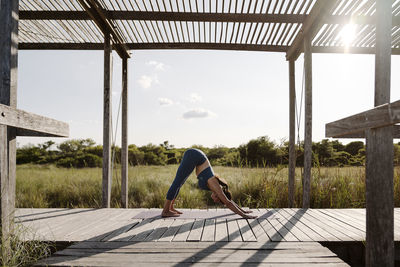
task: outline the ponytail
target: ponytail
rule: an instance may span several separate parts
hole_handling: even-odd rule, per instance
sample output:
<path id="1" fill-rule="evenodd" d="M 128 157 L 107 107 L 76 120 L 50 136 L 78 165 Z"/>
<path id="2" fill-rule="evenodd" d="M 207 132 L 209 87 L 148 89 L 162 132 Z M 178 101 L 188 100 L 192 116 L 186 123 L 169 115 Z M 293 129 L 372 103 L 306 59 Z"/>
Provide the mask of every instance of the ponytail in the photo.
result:
<path id="1" fill-rule="evenodd" d="M 225 179 L 222 178 L 217 175 L 214 176 L 217 178 L 217 179 L 222 188 L 222 190 L 227 198 L 230 200 L 232 199 L 232 195 L 230 191 L 229 192 L 229 187 Z"/>

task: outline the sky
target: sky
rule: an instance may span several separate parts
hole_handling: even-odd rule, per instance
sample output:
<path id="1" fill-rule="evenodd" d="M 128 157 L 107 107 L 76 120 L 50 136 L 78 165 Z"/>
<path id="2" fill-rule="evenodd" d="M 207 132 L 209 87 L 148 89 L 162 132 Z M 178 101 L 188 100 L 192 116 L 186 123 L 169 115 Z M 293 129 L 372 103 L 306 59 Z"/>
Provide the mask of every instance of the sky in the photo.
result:
<path id="1" fill-rule="evenodd" d="M 260 136 L 267 136 L 278 144 L 289 139 L 289 100 L 288 63 L 285 59 L 285 53 L 198 50 L 134 50 L 128 64 L 128 143 L 140 146 L 150 143 L 157 144 L 167 141 L 176 147 L 187 147 L 198 144 L 209 147 L 219 146 L 236 147 Z M 19 50 L 17 108 L 65 122 L 70 126 L 70 139 L 91 138 L 98 144 L 102 144 L 103 98 L 103 51 L 37 51 Z M 325 138 L 325 124 L 372 108 L 374 103 L 374 55 L 313 54 L 313 141 L 319 141 Z M 121 132 L 119 107 L 121 92 L 121 61 L 118 55 L 113 53 L 112 107 L 113 111 L 113 142 L 119 146 Z M 400 99 L 400 75 L 395 75 L 400 70 L 400 58 L 392 55 L 391 102 Z M 303 55 L 296 61 L 296 80 L 297 104 L 300 110 L 300 97 L 302 89 L 303 65 Z M 60 138 L 17 137 L 17 143 L 19 147 L 29 144 L 36 144 L 51 140 L 59 143 L 68 139 Z M 300 140 L 304 139 L 304 118 L 300 120 Z M 340 139 L 343 144 L 355 140 Z"/>

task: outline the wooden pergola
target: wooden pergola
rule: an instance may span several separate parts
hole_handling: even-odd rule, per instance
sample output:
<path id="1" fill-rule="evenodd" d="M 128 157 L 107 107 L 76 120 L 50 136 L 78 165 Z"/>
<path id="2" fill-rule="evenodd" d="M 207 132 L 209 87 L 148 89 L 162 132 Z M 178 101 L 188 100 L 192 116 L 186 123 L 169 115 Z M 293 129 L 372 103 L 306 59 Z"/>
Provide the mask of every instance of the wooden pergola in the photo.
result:
<path id="1" fill-rule="evenodd" d="M 123 61 L 122 120 L 122 205 L 127 208 L 128 172 L 127 106 L 128 88 L 127 61 L 131 56 L 129 50 L 150 49 L 194 49 L 237 50 L 286 53 L 286 59 L 289 63 L 290 116 L 289 151 L 289 206 L 294 206 L 295 137 L 295 60 L 304 52 L 305 82 L 305 114 L 303 208 L 310 208 L 310 187 L 312 156 L 312 53 L 330 53 L 375 54 L 375 104 L 378 108 L 327 125 L 327 137 L 367 138 L 366 192 L 367 206 L 367 262 L 369 266 L 393 266 L 394 250 L 393 229 L 393 134 L 398 135 L 398 128 L 392 126 L 400 121 L 398 102 L 390 103 L 390 82 L 391 54 L 400 55 L 400 0 L 6 0 L 1 2 L 0 17 L 0 77 L 0 132 L 1 219 L 3 243 L 6 244 L 12 226 L 15 201 L 15 166 L 16 136 L 68 136 L 68 125 L 17 109 L 16 99 L 17 83 L 17 62 L 18 50 L 104 50 L 104 121 L 103 144 L 103 207 L 110 207 L 111 177 L 111 53 L 114 49 Z M 343 38 L 343 32 L 350 26 L 354 36 L 349 42 Z"/>

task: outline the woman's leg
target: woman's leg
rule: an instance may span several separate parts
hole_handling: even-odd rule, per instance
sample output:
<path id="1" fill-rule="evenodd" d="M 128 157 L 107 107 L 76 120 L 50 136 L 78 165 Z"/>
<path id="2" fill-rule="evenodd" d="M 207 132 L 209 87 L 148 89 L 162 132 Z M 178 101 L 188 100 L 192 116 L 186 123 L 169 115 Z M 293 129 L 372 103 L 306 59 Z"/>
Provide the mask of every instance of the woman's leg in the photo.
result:
<path id="1" fill-rule="evenodd" d="M 189 151 L 186 151 L 190 153 L 185 153 L 181 163 L 177 171 L 176 176 L 168 191 L 167 195 L 166 200 L 162 214 L 163 217 L 170 216 L 179 216 L 180 212 L 176 211 L 173 207 L 174 201 L 179 192 L 181 187 L 192 172 L 195 167 L 193 156 Z"/>

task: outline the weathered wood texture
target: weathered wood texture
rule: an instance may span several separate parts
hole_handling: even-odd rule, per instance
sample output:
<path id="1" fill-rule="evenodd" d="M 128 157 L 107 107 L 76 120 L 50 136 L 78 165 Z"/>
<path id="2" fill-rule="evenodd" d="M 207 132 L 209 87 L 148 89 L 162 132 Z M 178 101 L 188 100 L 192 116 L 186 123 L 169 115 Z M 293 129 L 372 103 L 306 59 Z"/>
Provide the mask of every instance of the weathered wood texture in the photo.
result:
<path id="1" fill-rule="evenodd" d="M 63 122 L 42 116 L 30 113 L 22 110 L 16 109 L 7 105 L 0 104 L 0 124 L 1 124 L 17 128 L 17 135 L 19 136 L 20 133 L 24 135 L 35 136 L 69 137 L 69 128 L 68 124 Z"/>
<path id="2" fill-rule="evenodd" d="M 305 133 L 304 142 L 304 164 L 303 187 L 303 208 L 309 208 L 310 206 L 311 175 L 312 159 L 312 61 L 311 44 L 311 40 L 309 36 L 304 37 L 304 61 L 305 83 L 305 122 L 304 135 Z"/>
<path id="3" fill-rule="evenodd" d="M 353 138 L 362 139 L 366 138 L 365 131 L 363 131 L 361 132 L 349 134 L 339 136 L 341 137 L 335 137 L 338 138 Z M 392 128 L 392 134 L 394 139 L 400 139 L 400 125 L 393 125 Z"/>
<path id="4" fill-rule="evenodd" d="M 86 1 L 82 0 L 77 0 L 86 11 L 87 13 L 102 32 L 104 36 L 111 35 L 117 52 L 121 58 L 129 58 L 130 56 L 127 48 L 124 43 L 123 38 L 117 30 L 117 26 L 110 21 L 104 14 L 104 10 L 100 4 L 97 0 Z"/>
<path id="5" fill-rule="evenodd" d="M 318 0 L 314 5 L 310 13 L 307 18 L 304 22 L 300 31 L 294 40 L 291 46 L 288 50 L 286 54 L 287 60 L 296 60 L 301 53 L 304 48 L 303 43 L 304 45 L 304 38 L 308 38 L 311 42 L 314 37 L 317 33 L 323 23 L 323 19 L 329 12 L 333 7 L 336 4 L 337 0 L 332 0 L 328 1 L 324 0 Z"/>
<path id="6" fill-rule="evenodd" d="M 127 43 L 125 44 L 128 49 L 135 50 L 182 49 L 221 50 L 255 51 L 272 52 L 287 52 L 290 46 L 284 45 L 271 45 L 249 44 L 235 44 L 225 43 L 221 44 L 209 43 L 196 43 L 192 42 L 172 43 Z M 104 46 L 102 43 L 62 43 L 58 42 L 38 43 L 25 42 L 18 45 L 19 50 L 103 50 Z M 311 51 L 314 53 L 337 53 L 344 54 L 342 53 L 353 54 L 375 54 L 375 50 L 374 47 L 352 47 L 348 48 L 344 47 L 335 47 L 313 46 Z M 392 48 L 392 55 L 400 55 L 400 48 Z"/>
<path id="7" fill-rule="evenodd" d="M 24 240 L 37 239 L 51 241 L 105 241 L 122 242 L 132 240 L 137 240 L 157 242 L 179 242 L 192 241 L 201 242 L 212 241 L 259 242 L 318 241 L 364 241 L 366 236 L 366 214 L 365 209 L 267 209 L 253 210 L 253 214 L 258 215 L 256 220 L 246 220 L 239 218 L 232 218 L 231 213 L 225 209 L 214 212 L 205 210 L 201 210 L 191 213 L 196 216 L 189 219 L 179 218 L 137 218 L 147 209 L 17 209 L 15 221 L 26 229 Z M 400 241 L 400 209 L 396 207 L 395 224 L 395 240 Z M 184 215 L 191 214 L 190 210 L 183 209 Z M 161 209 L 157 209 L 157 213 L 161 213 Z"/>
<path id="8" fill-rule="evenodd" d="M 337 121 L 326 124 L 326 137 L 333 137 L 337 138 L 349 136 L 353 135 L 358 136 L 364 136 L 364 131 L 368 129 L 374 128 L 378 128 L 392 125 L 400 122 L 400 100 L 392 103 L 385 102 L 370 110 L 354 115 L 348 117 Z M 399 131 L 397 126 L 393 131 Z M 389 56 L 390 59 L 390 53 Z"/>
<path id="9" fill-rule="evenodd" d="M 123 208 L 128 208 L 128 165 L 129 167 L 128 160 L 128 59 L 123 57 L 122 62 L 122 119 L 121 121 L 122 125 L 121 148 L 121 203 Z"/>
<path id="10" fill-rule="evenodd" d="M 289 164 L 288 183 L 289 207 L 294 207 L 295 178 L 296 153 L 295 148 L 295 106 L 296 102 L 295 83 L 295 61 L 290 59 L 289 64 Z"/>
<path id="11" fill-rule="evenodd" d="M 112 55 L 111 40 L 110 35 L 105 35 L 104 50 L 104 82 L 103 117 L 103 161 L 102 184 L 102 204 L 104 208 L 110 208 L 111 188 L 111 176 L 112 172 L 111 167 L 111 136 L 112 126 L 111 122 L 112 102 L 111 98 L 112 68 Z"/>
<path id="12" fill-rule="evenodd" d="M 58 252 L 51 258 L 41 261 L 37 266 L 146 266 L 228 266 L 315 266 L 348 266 L 331 251 L 316 242 L 309 242 L 303 245 L 288 243 L 283 244 L 275 243 L 248 244 L 244 243 L 218 243 L 214 242 L 188 243 L 171 243 L 153 244 L 149 247 L 149 243 L 141 242 L 137 243 L 127 242 L 123 242 L 110 244 L 103 242 L 85 242 L 71 246 L 64 250 Z"/>
<path id="13" fill-rule="evenodd" d="M 366 225 L 367 229 L 366 262 L 366 266 L 394 266 L 394 219 L 393 208 L 394 204 L 393 197 L 393 147 L 392 126 L 382 128 L 366 130 L 367 143 L 366 182 Z M 380 0 L 376 1 L 377 11 L 376 39 L 375 72 L 375 106 L 390 103 L 391 48 L 391 1 Z M 396 109 L 392 109 L 391 114 L 395 113 Z"/>
<path id="14" fill-rule="evenodd" d="M 137 20 L 160 21 L 171 21 L 222 22 L 240 22 L 249 23 L 253 22 L 262 23 L 303 23 L 307 16 L 302 14 L 282 14 L 234 13 L 200 13 L 178 12 L 148 11 L 134 11 L 117 10 L 113 11 L 104 11 L 104 14 L 107 19 L 120 20 Z M 48 11 L 44 10 L 36 11 L 32 11 L 20 10 L 20 20 L 90 20 L 91 18 L 86 11 Z M 347 24 L 350 22 L 354 24 L 376 24 L 376 16 L 356 15 L 331 15 L 327 14 L 321 18 L 324 23 L 343 24 Z M 400 25 L 400 18 L 397 16 L 393 16 L 393 26 Z"/>
<path id="15" fill-rule="evenodd" d="M 16 109 L 17 93 L 17 77 L 18 55 L 18 11 L 19 1 L 1 1 L 0 4 L 0 104 L 6 105 Z M 10 243 L 9 236 L 13 229 L 15 200 L 16 166 L 16 130 L 5 125 L 0 125 L 0 180 L 1 202 L 0 208 L 1 210 L 0 222 L 1 230 L 1 252 L 4 262 L 10 257 Z"/>

